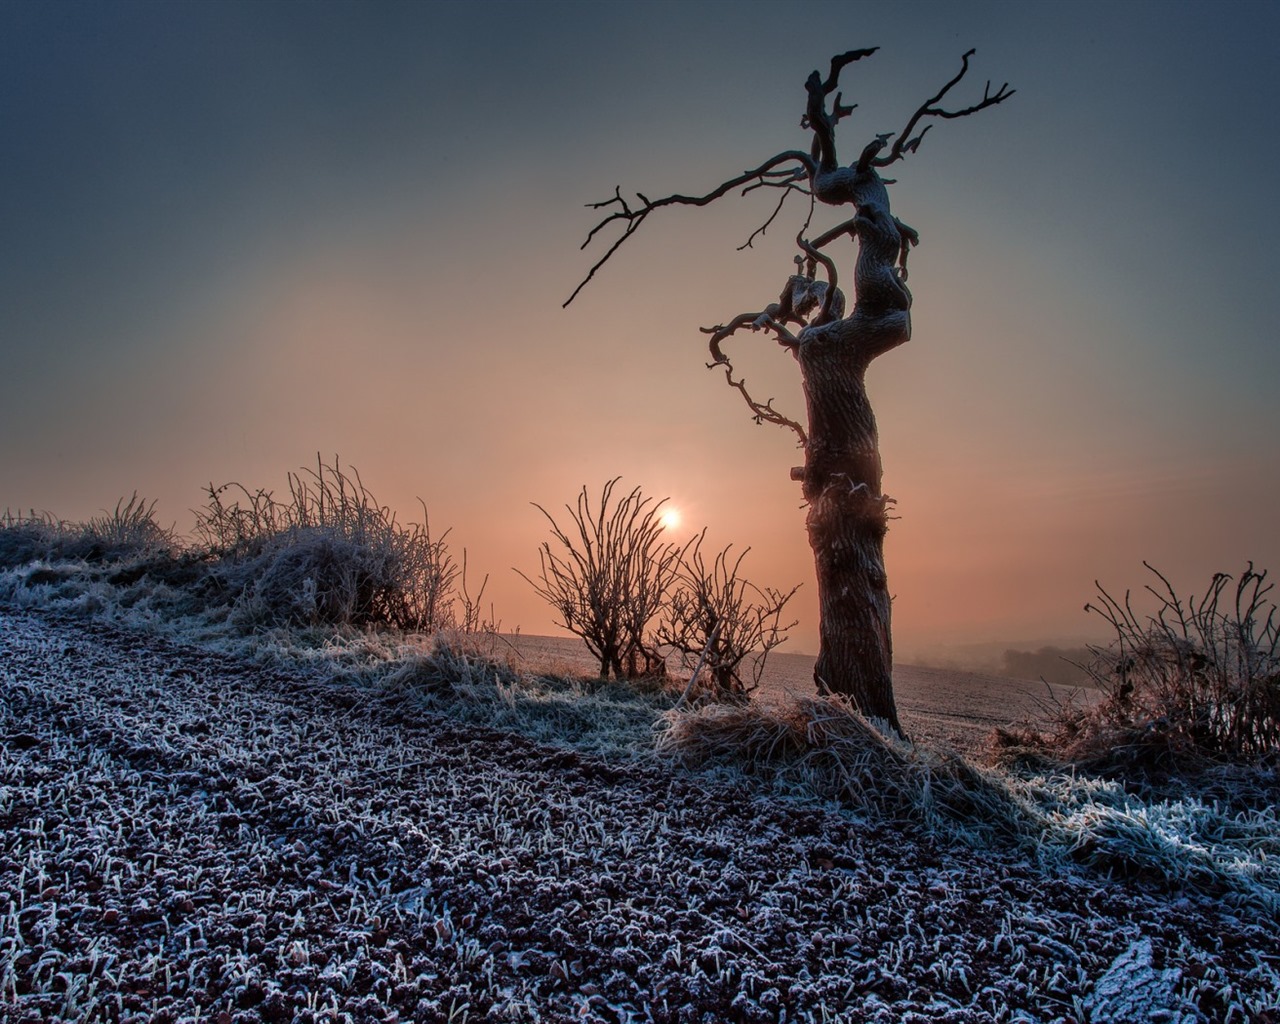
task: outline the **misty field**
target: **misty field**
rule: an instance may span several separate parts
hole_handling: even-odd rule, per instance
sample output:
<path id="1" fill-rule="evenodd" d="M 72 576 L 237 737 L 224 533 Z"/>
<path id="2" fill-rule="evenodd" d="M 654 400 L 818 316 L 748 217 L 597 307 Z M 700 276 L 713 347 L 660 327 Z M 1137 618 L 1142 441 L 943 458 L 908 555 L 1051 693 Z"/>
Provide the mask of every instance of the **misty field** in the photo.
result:
<path id="1" fill-rule="evenodd" d="M 372 519 L 328 525 L 254 521 L 232 511 L 207 521 L 206 547 L 177 545 L 136 501 L 91 525 L 11 518 L 0 534 L 0 1018 L 16 1021 L 1077 1021 L 1264 1021 L 1280 1019 L 1280 839 L 1274 754 L 1237 763 L 1201 758 L 1183 774 L 1155 755 L 1177 749 L 1168 726 L 1140 722 L 1103 690 L 1055 693 L 1029 682 L 907 668 L 897 674 L 902 717 L 916 745 L 883 735 L 837 700 L 813 696 L 808 658 L 777 654 L 753 699 L 682 698 L 683 677 L 602 681 L 576 642 L 499 634 L 461 591 L 441 591 L 435 604 L 367 583 L 341 600 L 351 558 L 393 580 L 396 551 L 448 567 L 442 536 L 378 537 Z M 1074 768 L 1045 743 L 1091 722 L 1093 769 Z M 324 621 L 376 606 L 403 628 Z M 1099 735 L 1128 760 L 1097 761 Z M 1039 710 L 1057 715 L 1037 724 L 1018 721 Z"/>

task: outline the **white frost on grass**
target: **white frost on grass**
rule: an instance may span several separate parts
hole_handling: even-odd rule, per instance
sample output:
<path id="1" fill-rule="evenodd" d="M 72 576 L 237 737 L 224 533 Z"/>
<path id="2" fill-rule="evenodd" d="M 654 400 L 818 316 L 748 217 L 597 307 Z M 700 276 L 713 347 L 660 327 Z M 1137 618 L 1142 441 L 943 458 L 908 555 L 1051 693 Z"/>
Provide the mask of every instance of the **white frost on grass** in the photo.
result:
<path id="1" fill-rule="evenodd" d="M 1192 1024 L 1196 1019 L 1194 1009 L 1183 1005 L 1177 993 L 1182 973 L 1176 968 L 1161 969 L 1154 967 L 1154 954 L 1151 939 L 1143 936 L 1115 959 L 1105 974 L 1100 977 L 1085 1004 L 1090 1024 L 1133 1024 L 1141 1021 L 1164 1022 L 1168 1024 Z"/>
<path id="2" fill-rule="evenodd" d="M 369 736 L 350 737 L 332 764 L 339 777 L 319 776 L 324 799 L 299 819 L 339 830 L 345 840 L 387 849 L 412 840 L 437 867 L 470 858 L 466 850 L 496 842 L 509 853 L 531 842 L 526 854 L 534 859 L 568 857 L 567 835 L 578 837 L 575 856 L 536 884 L 558 885 L 595 856 L 605 856 L 625 867 L 604 877 L 633 879 L 590 908 L 596 922 L 613 918 L 615 902 L 629 906 L 642 873 L 650 873 L 678 889 L 692 878 L 733 899 L 713 919 L 686 907 L 681 913 L 696 923 L 685 939 L 701 946 L 697 969 L 679 955 L 668 980 L 690 973 L 697 986 L 749 993 L 741 1005 L 760 1007 L 775 980 L 773 957 L 786 957 L 796 935 L 797 895 L 821 881 L 842 919 L 810 921 L 807 934 L 822 984 L 853 982 L 863 1019 L 902 1020 L 891 1000 L 881 1017 L 876 987 L 907 992 L 921 1020 L 1047 1020 L 1078 1013 L 1088 992 L 1102 1015 L 1124 962 L 1170 999 L 1143 1019 L 1177 1020 L 1192 1000 L 1219 1010 L 1185 1019 L 1243 1021 L 1280 1009 L 1280 958 L 1261 950 L 1247 971 L 1214 950 L 1211 938 L 1153 933 L 1162 962 L 1191 967 L 1174 978 L 1167 971 L 1141 975 L 1141 950 L 1131 956 L 1134 933 L 1122 910 L 1108 909 L 1106 921 L 1030 908 L 1027 893 L 997 898 L 985 890 L 982 916 L 1005 923 L 989 943 L 964 932 L 973 897 L 983 891 L 992 856 L 1008 865 L 1018 860 L 1006 847 L 964 854 L 963 867 L 947 852 L 946 884 L 907 869 L 918 842 L 951 845 L 957 822 L 937 822 L 898 848 L 904 854 L 856 868 L 831 865 L 837 851 L 795 860 L 778 876 L 742 861 L 749 852 L 798 850 L 794 832 L 768 835 L 763 823 L 775 814 L 774 788 L 726 769 L 700 775 L 709 792 L 725 790 L 757 819 L 745 835 L 735 817 L 726 830 L 709 820 L 671 832 L 672 821 L 687 809 L 647 807 L 618 816 L 619 828 L 603 827 L 615 814 L 613 785 L 548 802 L 546 790 L 556 771 L 535 780 L 537 812 L 529 813 L 525 791 L 505 769 L 478 782 L 462 767 L 436 768 L 431 780 L 473 800 L 449 826 L 484 830 L 462 842 L 451 832 L 396 825 L 360 806 L 329 807 L 330 799 L 351 787 L 350 772 L 372 779 L 377 799 L 392 805 L 432 757 L 397 728 L 385 736 L 382 747 L 365 749 Z M 345 691 L 353 702 L 331 722 L 336 732 L 349 729 L 365 704 L 392 701 L 458 722 L 514 732 L 558 747 L 651 762 L 655 722 L 668 701 L 621 686 L 563 677 L 542 677 L 462 650 L 447 639 L 354 631 L 274 630 L 245 634 L 222 613 L 194 610 L 180 592 L 145 579 L 127 586 L 111 585 L 104 570 L 84 566 L 80 577 L 62 567 L 35 565 L 0 573 L 0 605 L 75 614 L 285 670 Z M 1142 871 L 1153 869 L 1185 890 L 1197 907 L 1233 928 L 1249 928 L 1280 911 L 1280 828 L 1274 807 L 1244 812 L 1192 797 L 1161 801 L 1139 798 L 1113 783 L 1063 776 L 1023 779 L 1001 774 L 1000 783 L 1033 811 L 1023 841 L 1040 862 L 1034 886 L 1043 886 L 1070 857 Z M 417 874 L 405 880 L 420 902 L 370 893 L 357 876 L 329 874 L 327 866 L 317 869 L 351 901 L 350 918 L 393 917 L 399 926 L 417 929 L 454 964 L 473 966 L 482 949 L 457 935 L 446 904 L 432 906 L 430 878 Z M 328 714 L 281 718 L 244 750 L 235 734 L 210 768 L 215 776 L 238 780 L 231 795 L 270 811 L 304 797 L 283 787 L 266 794 L 246 775 L 259 768 L 281 773 L 281 750 L 313 757 L 316 725 Z M 179 811 L 167 796 L 168 775 L 125 771 L 100 749 L 78 752 L 68 736 L 27 721 L 15 735 L 24 744 L 40 739 L 39 757 L 57 754 L 71 771 L 80 753 L 88 753 L 82 767 L 99 787 L 133 796 L 146 795 L 168 818 Z M 23 965 L 20 939 L 38 925 L 51 938 L 68 924 L 59 917 L 32 915 L 49 886 L 41 881 L 27 907 L 12 901 L 0 907 L 0 993 L 16 994 L 18 985 L 52 985 L 55 960 Z M 153 707 L 109 729 L 138 756 L 167 759 L 204 742 L 174 731 L 179 718 L 200 729 L 201 710 L 175 716 Z M 18 800 L 36 756 L 15 747 L 0 794 L 0 814 L 21 814 L 40 800 Z M 791 977 L 792 998 L 803 999 L 812 1020 L 853 997 L 828 987 L 806 992 L 799 977 Z M 134 863 L 123 836 L 90 837 L 92 849 L 113 848 L 118 861 L 145 875 L 156 873 L 155 855 Z M 600 941 L 632 936 L 638 920 L 647 931 L 651 921 L 629 909 L 601 931 Z M 1115 882 L 1115 890 L 1138 901 L 1150 921 L 1162 917 L 1148 890 Z M 208 815 L 206 781 L 193 791 L 198 811 L 177 832 L 188 838 Z M 92 695 L 91 676 L 81 682 L 55 681 L 69 707 Z M 669 847 L 672 837 L 715 851 L 711 860 L 675 857 Z M 12 836 L 23 863 L 44 848 L 43 834 Z M 106 950 L 111 936 L 71 930 L 81 949 Z M 151 686 L 155 697 L 172 698 L 168 680 L 185 687 L 167 668 Z M 556 909 L 567 935 L 581 924 L 571 901 Z M 867 905 L 868 886 L 898 891 L 887 904 Z M 14 695 L 39 683 L 6 675 L 0 658 L 0 680 L 13 685 Z M 568 945 L 558 983 L 578 978 Z M 43 627 L 0 615 L 0 631 Z M 286 959 L 301 958 L 293 933 L 280 938 Z M 511 1005 L 534 995 L 507 979 Z M 610 1006 L 619 1005 L 601 974 L 585 984 L 602 988 Z M 55 660 L 64 653 L 64 642 L 39 638 Z M 93 995 L 69 988 L 63 1007 Z M 141 684 L 132 678 L 116 681 L 117 696 Z M 797 791 L 794 814 L 805 815 L 805 797 Z M 356 962 L 338 957 L 344 980 Z M 667 900 L 666 888 L 655 888 L 645 898 Z M 113 951 L 132 972 L 152 961 L 132 963 Z M 251 834 L 248 856 L 263 854 Z M 582 1007 L 599 1009 L 572 995 L 575 1012 Z M 324 995 L 324 1007 L 336 1008 L 336 994 Z M 726 854 L 730 859 L 722 874 L 716 863 Z M 32 582 L 35 572 L 48 574 L 48 581 Z M 526 807 L 514 818 L 508 803 Z M 763 968 L 760 984 L 746 982 Z M 1217 904 L 1204 893 L 1226 895 Z M 550 806 L 556 824 L 543 816 Z"/>
<path id="3" fill-rule="evenodd" d="M 1190 796 L 1163 800 L 1142 799 L 1114 781 L 1079 776 L 1057 775 L 1012 780 L 1012 788 L 1044 811 L 1046 845 L 1069 851 L 1088 851 L 1088 860 L 1111 858 L 1156 870 L 1170 881 L 1195 888 L 1218 889 L 1271 915 L 1280 915 L 1280 822 L 1275 805 L 1251 809 L 1233 809 L 1216 802 Z"/>
<path id="4" fill-rule="evenodd" d="M 198 609 L 167 584 L 143 578 L 123 587 L 108 583 L 109 567 L 40 562 L 0 572 L 0 602 L 19 608 L 83 615 L 263 664 L 310 672 L 320 678 L 407 694 L 420 708 L 464 722 L 511 730 L 538 741 L 603 756 L 645 759 L 652 755 L 662 713 L 672 702 L 658 694 L 645 694 L 623 684 L 541 675 L 516 668 L 496 637 L 488 636 L 489 650 L 476 650 L 476 638 L 327 629 L 275 628 L 246 633 L 229 620 L 225 610 Z M 1223 892 L 1272 916 L 1280 915 L 1280 822 L 1275 805 L 1258 811 L 1229 808 L 1193 796 L 1161 801 L 1138 797 L 1114 782 L 1073 775 L 1024 777 L 989 772 L 995 789 L 1003 789 L 1023 845 L 1049 867 L 1075 859 L 1120 861 L 1152 869 L 1177 884 Z M 933 826 L 983 846 L 991 821 L 937 821 L 926 806 L 920 809 Z M 778 777 L 774 792 L 795 791 L 796 766 Z M 812 788 L 799 779 L 800 798 Z"/>
<path id="5" fill-rule="evenodd" d="M 1251 976 L 1239 950 L 1262 949 L 1261 928 L 1227 920 L 1214 903 L 1175 905 L 1165 893 L 1093 877 L 1056 878 L 1010 852 L 966 850 L 900 822 L 875 825 L 805 805 L 762 800 L 746 779 L 722 785 L 649 763 L 607 764 L 414 712 L 404 695 L 261 669 L 93 626 L 0 614 L 0 956 L 0 989 L 20 1022 L 202 1019 L 319 1021 L 339 1016 L 440 1020 L 468 1005 L 474 1020 L 721 1020 L 963 1023 L 1063 1019 L 1138 934 L 1151 935 L 1159 957 L 1213 983 L 1206 1006 L 1230 987 L 1244 1008 L 1267 1009 L 1268 978 Z"/>

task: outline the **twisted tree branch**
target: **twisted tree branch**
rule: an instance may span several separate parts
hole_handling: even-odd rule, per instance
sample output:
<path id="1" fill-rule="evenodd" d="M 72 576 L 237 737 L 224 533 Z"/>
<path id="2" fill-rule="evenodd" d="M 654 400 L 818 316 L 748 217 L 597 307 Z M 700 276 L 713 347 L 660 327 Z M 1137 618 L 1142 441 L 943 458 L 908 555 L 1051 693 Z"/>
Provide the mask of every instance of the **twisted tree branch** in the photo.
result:
<path id="1" fill-rule="evenodd" d="M 800 235 L 796 240 L 799 248 L 813 261 L 822 265 L 827 272 L 828 280 L 822 295 L 819 314 L 810 322 L 814 326 L 825 324 L 843 315 L 843 296 L 838 287 L 838 274 L 833 260 Z M 839 309 L 835 308 L 837 298 Z"/>
<path id="2" fill-rule="evenodd" d="M 617 187 L 611 199 L 586 205 L 592 209 L 604 209 L 616 204 L 619 208 L 606 216 L 590 230 L 580 249 L 585 249 L 599 232 L 610 224 L 620 221 L 626 224 L 625 229 L 604 254 L 591 268 L 561 307 L 567 307 L 598 271 L 654 210 L 671 205 L 706 206 L 740 186 L 756 180 L 764 182 L 766 178 L 777 178 L 773 185 L 784 185 L 813 175 L 814 167 L 810 155 L 797 150 L 776 154 L 757 167 L 723 183 L 715 189 L 701 196 L 670 195 L 656 200 L 650 200 L 641 193 L 636 194 L 643 205 L 637 209 L 632 209 Z M 788 172 L 774 173 L 778 165 L 794 160 L 798 165 Z"/>
<path id="3" fill-rule="evenodd" d="M 773 408 L 771 398 L 762 404 L 754 399 L 746 388 L 745 379 L 734 379 L 732 365 L 726 358 L 722 363 L 728 384 L 740 393 L 752 413 L 754 421 L 759 424 L 768 423 L 790 429 L 796 434 L 800 448 L 807 444 L 807 434 L 801 425 Z"/>
<path id="4" fill-rule="evenodd" d="M 825 80 L 816 69 L 806 82 L 807 104 L 800 126 L 814 133 L 810 153 L 792 149 L 775 154 L 757 167 L 721 183 L 718 187 L 698 197 L 676 194 L 653 200 L 637 192 L 638 207 L 630 204 L 617 187 L 609 200 L 587 204 L 589 209 L 610 210 L 588 233 L 580 248 L 586 249 L 601 231 L 616 223 L 623 226 L 621 233 L 589 270 L 562 306 L 567 307 L 653 211 L 670 205 L 706 206 L 743 185 L 743 194 L 765 187 L 780 188 L 783 195 L 766 221 L 739 248 L 747 248 L 774 223 L 792 190 L 833 205 L 861 205 L 869 199 L 868 187 L 883 194 L 883 186 L 892 182 L 879 177 L 876 170 L 890 165 L 917 150 L 931 124 L 913 134 L 923 118 L 953 119 L 966 116 L 1000 103 L 1015 93 L 1006 83 L 993 93 L 988 80 L 981 102 L 953 111 L 939 106 L 951 89 L 967 75 L 972 48 L 962 56 L 962 68 L 914 113 L 891 146 L 894 133 L 882 133 L 865 146 L 853 166 L 840 167 L 833 133 L 837 123 L 855 109 L 856 104 L 845 105 L 838 91 L 829 111 L 826 98 L 837 89 L 841 71 L 848 65 L 878 52 L 876 47 L 848 51 L 833 57 Z M 817 250 L 843 234 L 854 234 L 851 220 L 809 242 Z M 915 232 L 898 222 L 903 238 L 899 264 L 905 272 L 906 253 L 919 240 Z"/>
<path id="5" fill-rule="evenodd" d="M 886 167 L 907 155 L 916 151 L 931 125 L 927 125 L 916 137 L 911 134 L 921 119 L 927 116 L 951 119 L 967 116 L 1000 103 L 1014 94 L 1006 82 L 992 95 L 989 79 L 984 89 L 983 99 L 978 103 L 956 111 L 950 111 L 934 106 L 942 101 L 946 94 L 968 73 L 969 59 L 977 50 L 971 49 L 962 56 L 962 69 L 933 97 L 920 106 L 899 134 L 888 155 L 870 160 L 875 167 Z"/>
<path id="6" fill-rule="evenodd" d="M 833 57 L 827 79 L 823 81 L 818 71 L 813 71 L 806 82 L 808 102 L 801 124 L 815 133 L 811 151 L 821 173 L 835 170 L 838 165 L 834 139 L 834 129 L 839 120 L 851 113 L 856 105 L 844 106 L 841 102 L 841 95 L 837 94 L 831 113 L 826 111 L 826 97 L 837 88 L 840 73 L 845 66 L 875 53 L 879 47 L 849 51 Z"/>

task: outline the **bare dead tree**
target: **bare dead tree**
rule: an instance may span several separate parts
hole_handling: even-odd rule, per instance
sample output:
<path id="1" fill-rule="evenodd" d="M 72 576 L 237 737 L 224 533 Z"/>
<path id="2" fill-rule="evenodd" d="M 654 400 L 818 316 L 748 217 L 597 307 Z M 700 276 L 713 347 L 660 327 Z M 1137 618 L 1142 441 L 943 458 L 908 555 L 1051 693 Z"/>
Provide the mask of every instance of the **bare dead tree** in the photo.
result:
<path id="1" fill-rule="evenodd" d="M 761 589 L 739 574 L 749 547 L 731 561 L 731 545 L 716 553 L 709 564 L 702 552 L 705 529 L 682 556 L 679 574 L 656 633 L 656 643 L 673 647 L 687 657 L 700 656 L 712 679 L 714 689 L 721 695 L 741 695 L 757 688 L 770 652 L 786 640 L 788 631 L 797 623 L 782 624 L 783 608 L 800 587 L 784 592 L 770 588 Z M 751 666 L 750 686 L 742 677 L 744 660 L 758 652 Z"/>
<path id="2" fill-rule="evenodd" d="M 572 525 L 563 530 L 542 506 L 534 504 L 550 523 L 554 543 L 545 541 L 539 549 L 540 569 L 538 580 L 519 573 L 560 615 L 560 626 L 581 637 L 593 655 L 599 659 L 601 677 L 632 678 L 653 674 L 665 662 L 646 642 L 647 628 L 661 608 L 676 575 L 683 549 L 662 540 L 661 508 L 665 502 L 643 496 L 639 487 L 614 503 L 613 492 L 620 478 L 614 478 L 604 486 L 598 507 L 593 509 L 584 485 L 574 508 L 565 505 Z"/>
<path id="3" fill-rule="evenodd" d="M 941 104 L 968 72 L 973 49 L 963 55 L 960 70 L 912 114 L 901 132 L 875 135 L 848 165 L 839 164 L 835 135 L 837 124 L 854 111 L 837 90 L 842 69 L 877 52 L 872 47 L 833 56 L 827 77 L 815 70 L 805 83 L 806 103 L 800 126 L 812 134 L 807 149 L 785 150 L 699 196 L 675 194 L 652 200 L 638 192 L 633 202 L 616 189 L 612 198 L 588 206 L 604 213 L 583 242 L 583 249 L 612 232 L 618 232 L 565 303 L 569 303 L 653 213 L 670 206 L 705 206 L 737 190 L 777 189 L 780 198 L 768 219 L 747 238 L 746 247 L 773 224 L 792 195 L 808 199 L 808 213 L 798 233 L 796 264 L 776 302 L 708 329 L 712 368 L 724 368 L 728 383 L 740 393 L 755 419 L 793 430 L 805 454 L 805 466 L 792 469 L 792 478 L 800 482 L 808 506 L 807 527 L 816 565 L 820 611 L 820 649 L 814 673 L 818 691 L 846 696 L 862 713 L 901 731 L 892 690 L 891 604 L 883 558 L 883 542 L 891 499 L 882 492 L 877 428 L 865 387 L 865 373 L 872 360 L 909 340 L 911 296 L 906 284 L 908 251 L 919 242 L 919 234 L 892 214 L 883 170 L 917 151 L 935 119 L 961 118 L 1000 103 L 1014 94 L 1007 84 L 992 92 L 989 81 L 980 101 L 951 110 Z M 798 360 L 806 399 L 807 426 L 755 399 L 735 373 L 722 345 L 744 329 L 769 334 Z M 854 303 L 849 311 L 829 247 L 844 239 L 855 240 Z M 818 234 L 808 234 L 817 204 L 852 208 L 854 215 Z"/>

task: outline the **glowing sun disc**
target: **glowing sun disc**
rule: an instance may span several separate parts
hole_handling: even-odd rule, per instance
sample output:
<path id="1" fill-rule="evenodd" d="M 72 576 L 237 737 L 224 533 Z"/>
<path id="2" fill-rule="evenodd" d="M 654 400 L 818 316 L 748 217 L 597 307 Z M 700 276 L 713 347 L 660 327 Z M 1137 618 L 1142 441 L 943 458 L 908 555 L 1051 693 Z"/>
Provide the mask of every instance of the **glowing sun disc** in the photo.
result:
<path id="1" fill-rule="evenodd" d="M 665 529 L 675 529 L 680 525 L 681 517 L 679 510 L 671 507 L 664 507 L 660 515 L 660 525 Z"/>

